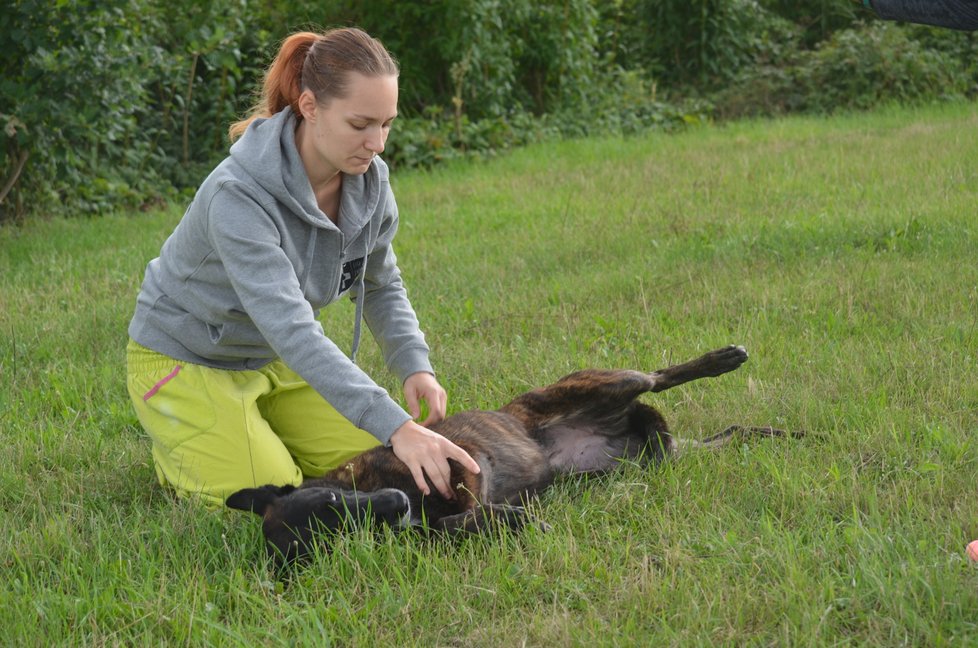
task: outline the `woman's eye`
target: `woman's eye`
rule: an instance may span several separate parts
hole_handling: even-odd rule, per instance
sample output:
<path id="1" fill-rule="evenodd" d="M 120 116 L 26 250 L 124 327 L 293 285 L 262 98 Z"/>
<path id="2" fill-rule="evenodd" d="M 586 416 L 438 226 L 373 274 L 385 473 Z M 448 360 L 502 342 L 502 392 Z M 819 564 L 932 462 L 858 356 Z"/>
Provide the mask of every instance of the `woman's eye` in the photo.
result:
<path id="1" fill-rule="evenodd" d="M 354 129 L 358 131 L 362 131 L 366 129 L 367 127 L 366 125 L 356 124 L 351 124 L 351 125 Z"/>

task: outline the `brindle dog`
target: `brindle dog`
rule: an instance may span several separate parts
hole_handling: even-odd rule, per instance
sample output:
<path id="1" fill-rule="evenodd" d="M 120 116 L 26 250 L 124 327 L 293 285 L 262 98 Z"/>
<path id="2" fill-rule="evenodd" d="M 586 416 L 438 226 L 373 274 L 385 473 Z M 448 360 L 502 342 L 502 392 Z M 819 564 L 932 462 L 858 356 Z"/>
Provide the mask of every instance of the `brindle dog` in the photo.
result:
<path id="1" fill-rule="evenodd" d="M 322 531 L 332 531 L 371 519 L 398 527 L 419 526 L 452 533 L 482 531 L 492 524 L 502 524 L 518 530 L 533 521 L 520 504 L 549 486 L 558 473 L 602 473 L 615 469 L 623 460 L 651 465 L 677 453 L 684 447 L 718 447 L 741 433 L 780 437 L 783 432 L 769 428 L 731 426 L 719 434 L 700 442 L 671 437 L 664 419 L 656 409 L 636 399 L 645 392 L 657 392 L 700 378 L 717 376 L 736 369 L 748 359 L 742 346 L 727 346 L 688 362 L 650 373 L 628 370 L 585 370 L 568 375 L 552 385 L 527 392 L 496 411 L 466 411 L 449 417 L 430 427 L 468 452 L 482 470 L 474 475 L 452 461 L 452 483 L 457 485 L 455 500 L 444 499 L 429 482 L 431 494 L 423 497 L 407 467 L 386 447 L 377 447 L 354 458 L 351 462 L 319 478 L 305 481 L 300 487 L 270 485 L 238 491 L 227 499 L 227 506 L 260 514 L 269 553 L 288 563 L 307 554 L 317 538 L 324 542 Z"/>

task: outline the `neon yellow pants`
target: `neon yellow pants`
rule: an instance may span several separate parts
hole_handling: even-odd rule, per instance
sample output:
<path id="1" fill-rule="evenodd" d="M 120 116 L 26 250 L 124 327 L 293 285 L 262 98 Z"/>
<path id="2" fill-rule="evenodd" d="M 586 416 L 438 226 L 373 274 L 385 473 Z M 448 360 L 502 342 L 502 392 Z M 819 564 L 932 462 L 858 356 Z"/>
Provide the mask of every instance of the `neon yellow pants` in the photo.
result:
<path id="1" fill-rule="evenodd" d="M 275 361 L 258 370 L 231 371 L 180 362 L 130 341 L 127 350 L 127 387 L 140 422 L 152 441 L 152 456 L 160 483 L 174 489 L 179 495 L 200 497 L 210 504 L 222 505 L 227 496 L 240 489 L 268 484 L 300 484 L 304 476 L 317 477 L 379 443 L 373 436 L 355 427 L 284 363 Z"/>

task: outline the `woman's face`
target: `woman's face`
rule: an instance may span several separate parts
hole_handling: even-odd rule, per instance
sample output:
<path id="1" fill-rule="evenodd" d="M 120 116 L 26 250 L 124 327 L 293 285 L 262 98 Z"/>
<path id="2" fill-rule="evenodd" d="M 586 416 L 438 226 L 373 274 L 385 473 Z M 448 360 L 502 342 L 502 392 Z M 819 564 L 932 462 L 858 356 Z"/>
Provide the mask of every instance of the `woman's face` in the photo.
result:
<path id="1" fill-rule="evenodd" d="M 299 149 L 308 170 L 312 161 L 312 170 L 328 179 L 338 172 L 354 175 L 365 173 L 374 157 L 384 150 L 392 122 L 397 114 L 398 76 L 368 77 L 358 73 L 350 73 L 347 97 L 333 98 L 325 105 L 318 105 L 309 90 L 302 93 L 308 97 L 300 98 L 300 106 L 306 124 L 300 137 L 307 141 L 299 143 Z M 307 154 L 318 158 L 313 160 L 306 159 Z"/>

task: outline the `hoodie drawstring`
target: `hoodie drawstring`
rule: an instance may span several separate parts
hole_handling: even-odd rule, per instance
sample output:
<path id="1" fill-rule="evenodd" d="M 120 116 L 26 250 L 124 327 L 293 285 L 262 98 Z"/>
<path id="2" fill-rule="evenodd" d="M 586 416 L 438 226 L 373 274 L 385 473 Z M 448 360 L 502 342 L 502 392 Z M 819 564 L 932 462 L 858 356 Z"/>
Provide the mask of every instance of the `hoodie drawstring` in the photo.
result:
<path id="1" fill-rule="evenodd" d="M 360 341 L 362 325 L 364 295 L 365 283 L 364 281 L 365 271 L 361 271 L 357 284 L 355 306 L 355 317 L 353 339 L 351 354 L 351 362 L 356 363 L 356 357 Z"/>

